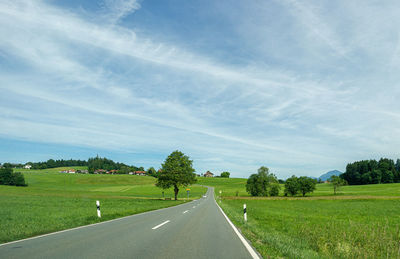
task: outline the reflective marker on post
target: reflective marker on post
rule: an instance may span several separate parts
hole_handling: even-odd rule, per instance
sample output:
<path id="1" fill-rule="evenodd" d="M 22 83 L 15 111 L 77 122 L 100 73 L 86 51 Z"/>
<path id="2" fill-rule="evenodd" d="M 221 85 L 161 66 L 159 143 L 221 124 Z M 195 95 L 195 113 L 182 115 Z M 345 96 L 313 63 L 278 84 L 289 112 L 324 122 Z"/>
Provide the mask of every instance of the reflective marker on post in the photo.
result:
<path id="1" fill-rule="evenodd" d="M 97 199 L 96 203 L 97 209 L 97 214 L 99 218 L 101 218 L 100 205 L 100 203 Z"/>
<path id="2" fill-rule="evenodd" d="M 244 221 L 247 222 L 247 217 L 246 204 L 243 205 L 244 211 Z"/>

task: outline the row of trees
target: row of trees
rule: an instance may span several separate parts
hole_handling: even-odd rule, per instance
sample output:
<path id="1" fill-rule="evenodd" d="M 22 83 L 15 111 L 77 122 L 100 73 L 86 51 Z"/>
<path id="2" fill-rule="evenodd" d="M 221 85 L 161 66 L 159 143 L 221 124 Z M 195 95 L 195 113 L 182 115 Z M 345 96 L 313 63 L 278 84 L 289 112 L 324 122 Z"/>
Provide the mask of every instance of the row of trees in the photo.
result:
<path id="1" fill-rule="evenodd" d="M 246 191 L 253 196 L 278 196 L 280 189 L 280 182 L 274 174 L 269 172 L 269 168 L 263 166 L 258 169 L 257 174 L 252 174 L 248 179 L 246 185 Z M 300 193 L 304 197 L 306 194 L 314 191 L 316 187 L 317 181 L 309 177 L 304 176 L 300 177 L 293 176 L 284 182 L 285 186 L 284 194 L 285 196 L 289 195 L 294 196 Z"/>
<path id="2" fill-rule="evenodd" d="M 346 167 L 346 172 L 340 175 L 341 178 L 345 180 L 351 185 L 375 184 L 386 183 L 396 183 L 400 182 L 400 159 L 397 159 L 396 164 L 393 159 L 382 158 L 378 161 L 374 160 L 368 160 L 358 161 L 353 163 L 349 163 Z"/>
<path id="3" fill-rule="evenodd" d="M 23 186 L 27 186 L 23 174 L 19 172 L 16 172 L 14 173 L 12 168 L 0 168 L 0 185 L 6 185 Z"/>
<path id="4" fill-rule="evenodd" d="M 63 159 L 59 160 L 50 159 L 44 162 L 28 162 L 27 164 L 31 165 L 32 167 L 32 169 L 44 169 L 60 167 L 80 166 L 87 166 L 87 161 L 83 160 L 72 160 L 74 159 L 64 160 Z"/>
<path id="5" fill-rule="evenodd" d="M 110 170 L 119 170 L 115 173 L 126 174 L 133 171 L 144 171 L 143 167 L 130 166 L 123 163 L 115 162 L 113 160 L 96 156 L 97 157 L 87 159 L 89 161 L 81 160 L 76 160 L 72 159 L 68 160 L 62 160 L 64 159 L 58 160 L 50 159 L 44 162 L 28 162 L 27 165 L 31 165 L 31 169 L 44 169 L 61 167 L 84 166 L 88 166 L 89 173 L 94 173 L 95 170 L 101 169 L 109 171 Z M 4 163 L 0 167 L 7 168 L 21 168 L 25 165 L 21 164 Z"/>

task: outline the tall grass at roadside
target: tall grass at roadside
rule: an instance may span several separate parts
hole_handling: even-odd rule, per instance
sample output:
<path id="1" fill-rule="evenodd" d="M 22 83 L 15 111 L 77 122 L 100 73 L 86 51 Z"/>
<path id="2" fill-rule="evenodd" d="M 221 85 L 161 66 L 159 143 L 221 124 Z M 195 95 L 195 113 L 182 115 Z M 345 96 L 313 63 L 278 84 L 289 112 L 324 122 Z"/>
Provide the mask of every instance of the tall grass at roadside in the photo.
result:
<path id="1" fill-rule="evenodd" d="M 317 189 L 306 197 L 283 197 L 283 185 L 279 197 L 251 197 L 245 190 L 246 179 L 206 178 L 201 178 L 198 183 L 215 187 L 215 196 L 220 197 L 219 191 L 222 190 L 222 200 L 218 202 L 227 215 L 259 252 L 266 258 L 400 258 L 400 184 L 383 184 L 342 187 L 339 195 L 333 195 L 333 188 L 329 183 L 317 184 Z M 244 224 L 243 217 L 243 206 L 246 202 L 248 222 Z"/>
<path id="2" fill-rule="evenodd" d="M 243 222 L 243 201 L 237 200 L 223 199 L 220 204 L 228 216 L 242 231 L 260 253 L 266 258 L 364 258 L 400 258 L 400 230 L 399 226 L 400 218 L 400 199 L 360 200 L 356 199 L 352 200 L 246 200 L 248 223 Z"/>

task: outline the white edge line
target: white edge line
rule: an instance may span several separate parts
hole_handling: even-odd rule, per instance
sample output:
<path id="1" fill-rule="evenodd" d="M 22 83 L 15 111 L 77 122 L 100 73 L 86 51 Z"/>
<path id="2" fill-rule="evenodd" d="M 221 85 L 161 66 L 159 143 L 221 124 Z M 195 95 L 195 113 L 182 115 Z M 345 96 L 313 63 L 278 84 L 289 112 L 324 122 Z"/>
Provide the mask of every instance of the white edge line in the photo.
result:
<path id="1" fill-rule="evenodd" d="M 83 228 L 90 227 L 115 221 L 122 220 L 127 218 L 139 216 L 143 214 L 146 214 L 158 212 L 158 211 L 172 209 L 181 206 L 187 205 L 189 203 L 184 203 L 176 205 L 169 207 L 163 208 L 155 210 L 143 212 L 136 214 L 126 216 L 119 218 L 109 220 L 97 223 L 95 223 L 87 225 L 80 226 L 73 228 L 58 231 L 45 234 L 27 238 L 13 241 L 1 244 L 0 243 L 0 247 L 3 246 L 10 245 L 16 243 L 34 239 L 36 239 L 48 236 L 70 231 L 77 230 Z"/>
<path id="2" fill-rule="evenodd" d="M 154 230 L 170 222 L 170 220 L 168 220 L 152 228 Z"/>
<path id="3" fill-rule="evenodd" d="M 215 202 L 220 210 L 222 214 L 223 214 L 225 218 L 231 226 L 248 251 L 252 257 L 252 258 L 256 259 L 260 259 L 259 255 L 254 251 L 254 249 L 247 241 L 234 225 L 231 221 L 226 215 L 217 202 Z M 215 201 L 215 199 L 213 200 Z"/>

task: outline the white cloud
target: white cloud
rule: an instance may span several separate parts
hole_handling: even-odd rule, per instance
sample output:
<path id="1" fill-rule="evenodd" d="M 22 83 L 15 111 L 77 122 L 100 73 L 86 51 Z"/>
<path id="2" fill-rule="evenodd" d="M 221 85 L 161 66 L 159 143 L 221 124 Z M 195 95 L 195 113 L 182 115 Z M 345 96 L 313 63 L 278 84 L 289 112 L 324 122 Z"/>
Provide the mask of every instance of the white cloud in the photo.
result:
<path id="1" fill-rule="evenodd" d="M 289 176 L 294 173 L 311 175 L 335 168 L 342 170 L 348 158 L 367 156 L 377 150 L 382 154 L 396 155 L 398 143 L 395 137 L 399 132 L 384 125 L 400 126 L 396 98 L 389 99 L 393 93 L 399 94 L 395 86 L 378 75 L 369 74 L 366 80 L 335 69 L 333 74 L 316 68 L 312 75 L 270 64 L 266 66 L 249 60 L 247 65 L 235 64 L 188 49 L 183 49 L 179 43 L 163 42 L 137 36 L 134 30 L 122 26 L 118 21 L 140 8 L 136 1 L 113 1 L 105 4 L 111 19 L 98 23 L 82 15 L 37 1 L 21 2 L 0 2 L 0 34 L 8 36 L 0 38 L 0 54 L 8 61 L 0 62 L 1 120 L 0 134 L 7 137 L 35 141 L 67 144 L 130 152 L 168 152 L 175 149 L 183 149 L 199 160 L 195 165 L 200 169 L 231 170 L 244 177 L 263 164 L 272 167 L 278 175 Z M 351 44 L 344 41 L 336 24 L 332 27 L 322 12 L 303 3 L 291 1 L 287 3 L 296 22 L 300 22 L 340 57 L 351 56 L 353 61 L 343 61 L 344 70 L 350 69 L 360 58 L 353 59 L 355 50 L 361 49 L 374 54 L 374 47 L 362 45 L 357 35 Z M 301 41 L 307 51 L 301 54 L 311 59 L 303 62 L 314 62 L 315 54 L 324 55 L 323 48 L 317 48 L 311 56 L 308 51 L 310 43 Z M 327 63 L 338 64 L 337 57 L 326 57 Z M 376 96 L 377 83 L 382 83 L 382 92 Z M 386 136 L 384 148 L 380 146 L 382 133 Z"/>
<path id="2" fill-rule="evenodd" d="M 104 17 L 109 20 L 112 24 L 115 24 L 124 17 L 129 15 L 136 11 L 141 7 L 138 1 L 136 0 L 103 0 L 102 4 L 104 11 Z"/>

